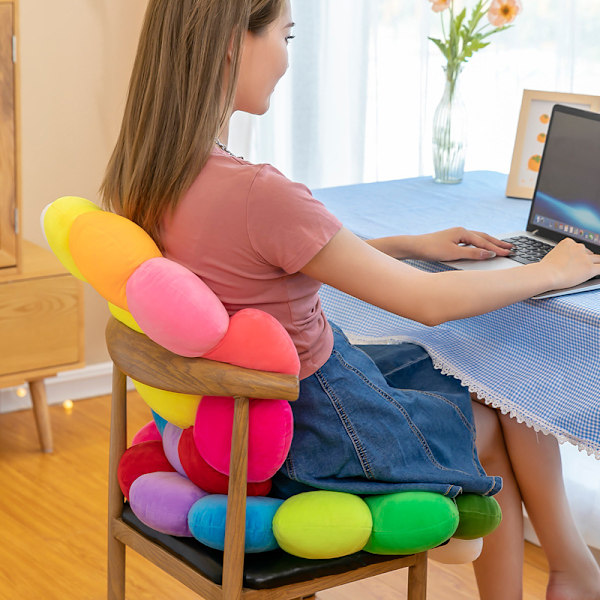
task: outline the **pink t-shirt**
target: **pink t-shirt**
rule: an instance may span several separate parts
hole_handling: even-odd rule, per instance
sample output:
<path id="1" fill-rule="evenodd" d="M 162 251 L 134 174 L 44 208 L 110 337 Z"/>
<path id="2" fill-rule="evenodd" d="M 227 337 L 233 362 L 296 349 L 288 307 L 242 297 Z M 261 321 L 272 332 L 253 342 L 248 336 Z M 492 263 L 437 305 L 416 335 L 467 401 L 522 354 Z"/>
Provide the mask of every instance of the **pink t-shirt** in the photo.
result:
<path id="1" fill-rule="evenodd" d="M 333 344 L 333 335 L 323 313 L 318 293 L 319 282 L 299 272 L 334 236 L 342 225 L 303 185 L 291 182 L 270 165 L 253 165 L 215 148 L 206 164 L 188 191 L 179 202 L 173 214 L 166 217 L 162 224 L 161 235 L 165 256 L 184 265 L 201 277 L 223 303 L 230 315 L 244 308 L 258 308 L 274 316 L 288 331 L 297 349 L 301 364 L 300 378 L 305 378 L 322 366 L 330 356 Z"/>

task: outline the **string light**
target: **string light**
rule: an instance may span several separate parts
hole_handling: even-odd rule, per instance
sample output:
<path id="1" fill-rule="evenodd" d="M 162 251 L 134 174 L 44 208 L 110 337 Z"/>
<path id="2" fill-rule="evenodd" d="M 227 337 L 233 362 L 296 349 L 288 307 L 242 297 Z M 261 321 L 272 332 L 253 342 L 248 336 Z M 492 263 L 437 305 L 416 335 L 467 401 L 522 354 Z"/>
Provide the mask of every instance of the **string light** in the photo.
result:
<path id="1" fill-rule="evenodd" d="M 63 402 L 62 405 L 65 411 L 69 414 L 72 412 L 74 404 L 72 400 L 68 399 Z"/>
<path id="2" fill-rule="evenodd" d="M 26 397 L 28 392 L 26 388 L 22 386 L 16 388 L 15 394 L 16 392 L 17 397 L 22 398 Z"/>

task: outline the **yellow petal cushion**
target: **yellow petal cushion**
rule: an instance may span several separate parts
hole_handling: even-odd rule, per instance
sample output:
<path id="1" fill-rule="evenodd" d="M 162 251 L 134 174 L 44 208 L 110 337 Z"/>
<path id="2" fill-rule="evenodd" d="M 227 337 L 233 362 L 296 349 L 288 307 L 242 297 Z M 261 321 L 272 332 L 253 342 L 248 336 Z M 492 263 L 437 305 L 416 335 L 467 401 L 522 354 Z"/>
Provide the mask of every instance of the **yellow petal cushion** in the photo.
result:
<path id="1" fill-rule="evenodd" d="M 361 550 L 368 540 L 372 530 L 372 520 L 368 505 L 359 497 L 348 493 L 318 490 L 295 495 L 287 499 L 277 511 L 273 520 L 273 532 L 282 550 L 299 557 L 315 559 L 334 558 L 354 553 Z"/>
<path id="2" fill-rule="evenodd" d="M 162 256 L 160 251 L 150 236 L 135 223 L 121 216 L 103 211 L 82 213 L 72 225 L 69 237 L 69 247 L 75 263 L 85 278 L 105 299 L 122 309 L 128 310 L 126 295 L 126 285 L 129 278 L 136 269 L 148 259 Z"/>
<path id="3" fill-rule="evenodd" d="M 196 413 L 202 397 L 203 396 L 183 394 L 161 390 L 141 383 L 137 381 L 133 380 L 134 386 L 144 401 L 149 405 L 151 409 L 161 417 L 176 426 L 180 428 L 184 429 L 193 425 L 195 421 Z"/>
<path id="4" fill-rule="evenodd" d="M 46 206 L 42 213 L 41 220 L 42 228 L 49 246 L 65 267 L 75 276 L 85 282 L 85 279 L 74 261 L 69 248 L 69 236 L 71 227 L 74 221 L 82 214 L 93 211 L 100 211 L 101 209 L 89 200 L 79 197 L 67 196 L 58 199 Z"/>

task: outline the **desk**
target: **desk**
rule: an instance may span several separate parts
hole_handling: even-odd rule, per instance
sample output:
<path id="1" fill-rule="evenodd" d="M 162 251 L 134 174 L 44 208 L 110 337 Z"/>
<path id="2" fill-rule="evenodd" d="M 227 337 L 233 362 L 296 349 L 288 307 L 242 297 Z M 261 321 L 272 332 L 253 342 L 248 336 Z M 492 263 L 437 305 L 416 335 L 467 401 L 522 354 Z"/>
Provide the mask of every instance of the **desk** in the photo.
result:
<path id="1" fill-rule="evenodd" d="M 327 316 L 341 327 L 354 343 L 392 343 L 405 340 L 413 341 L 425 347 L 431 355 L 436 368 L 459 379 L 464 385 L 494 406 L 540 431 L 554 435 L 561 442 L 568 441 L 600 459 L 600 290 L 542 300 L 527 300 L 485 315 L 429 327 L 376 308 L 327 286 L 322 286 L 321 297 Z M 313 194 L 351 230 L 363 237 L 380 237 L 393 234 L 420 234 L 459 225 L 495 235 L 525 228 L 531 202 L 505 198 L 506 176 L 495 172 L 480 171 L 467 173 L 460 185 L 436 185 L 430 177 L 316 190 Z M 441 266 L 412 260 L 415 266 L 429 271 L 442 270 Z"/>

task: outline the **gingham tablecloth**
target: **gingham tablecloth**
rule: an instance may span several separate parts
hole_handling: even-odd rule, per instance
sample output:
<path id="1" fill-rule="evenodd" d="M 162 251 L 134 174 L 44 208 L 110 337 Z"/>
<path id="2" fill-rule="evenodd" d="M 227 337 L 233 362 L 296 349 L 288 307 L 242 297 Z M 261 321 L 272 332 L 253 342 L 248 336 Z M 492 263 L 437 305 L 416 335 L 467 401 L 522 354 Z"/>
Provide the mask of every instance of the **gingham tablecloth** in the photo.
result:
<path id="1" fill-rule="evenodd" d="M 320 294 L 328 318 L 338 324 L 354 343 L 395 343 L 406 340 L 420 344 L 428 350 L 436 368 L 459 379 L 464 385 L 494 406 L 538 430 L 555 435 L 561 442 L 568 441 L 600 459 L 600 290 L 543 300 L 521 302 L 485 315 L 428 327 L 381 310 L 324 285 Z M 458 225 L 496 235 L 524 228 L 530 208 L 530 201 L 509 199 L 504 196 L 506 176 L 495 172 L 480 171 L 467 173 L 460 185 L 436 185 L 430 177 L 316 190 L 313 194 L 351 230 L 364 237 L 377 237 L 394 234 L 419 234 Z M 427 270 L 440 270 L 438 265 L 414 261 L 414 265 Z"/>

